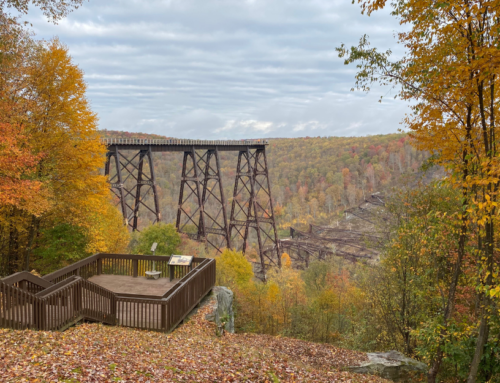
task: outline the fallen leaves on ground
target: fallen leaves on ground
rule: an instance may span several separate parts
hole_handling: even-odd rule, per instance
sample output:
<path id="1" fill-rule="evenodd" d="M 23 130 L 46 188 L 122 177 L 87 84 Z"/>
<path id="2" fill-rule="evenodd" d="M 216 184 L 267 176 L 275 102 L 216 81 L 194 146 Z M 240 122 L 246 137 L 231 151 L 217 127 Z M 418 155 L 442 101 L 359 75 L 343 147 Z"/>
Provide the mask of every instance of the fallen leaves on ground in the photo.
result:
<path id="1" fill-rule="evenodd" d="M 215 336 L 215 325 L 203 319 L 209 307 L 204 307 L 174 333 L 168 334 L 95 324 L 84 324 L 70 329 L 63 333 L 52 332 L 0 330 L 0 380 L 7 382 L 212 382 L 386 382 L 379 377 L 355 374 L 340 370 L 345 366 L 355 364 L 366 359 L 364 354 L 327 345 L 255 334 L 227 334 L 222 337 Z"/>

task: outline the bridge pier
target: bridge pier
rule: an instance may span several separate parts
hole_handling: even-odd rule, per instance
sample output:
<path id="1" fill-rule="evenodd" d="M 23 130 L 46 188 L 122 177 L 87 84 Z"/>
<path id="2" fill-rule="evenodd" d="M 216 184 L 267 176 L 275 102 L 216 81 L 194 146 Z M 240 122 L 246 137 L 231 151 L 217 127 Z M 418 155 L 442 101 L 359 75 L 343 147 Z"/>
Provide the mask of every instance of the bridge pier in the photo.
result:
<path id="1" fill-rule="evenodd" d="M 227 220 L 226 203 L 221 176 L 219 153 L 217 146 L 214 150 L 207 150 L 205 157 L 205 163 L 202 198 L 203 211 L 206 239 L 209 244 L 220 252 L 223 247 L 231 248 L 231 243 L 228 224 Z"/>
<path id="2" fill-rule="evenodd" d="M 238 243 L 238 250 L 245 252 L 250 233 L 250 228 L 254 230 L 258 244 L 260 260 L 262 270 L 266 270 L 266 264 L 271 263 L 281 268 L 281 260 L 278 240 L 273 211 L 273 207 L 265 148 L 252 150 L 248 147 L 239 152 L 232 204 L 229 229 L 233 246 Z"/>
<path id="3" fill-rule="evenodd" d="M 111 185 L 111 190 L 118 199 L 120 203 L 125 225 L 129 226 L 133 231 L 138 230 L 138 220 L 140 207 L 142 206 L 154 215 L 153 223 L 161 221 L 161 216 L 158 198 L 151 147 L 145 149 L 141 149 L 133 155 L 130 159 L 119 150 L 118 146 L 114 146 L 107 154 L 107 159 L 105 167 L 105 175 L 110 176 L 109 181 Z M 146 205 L 145 198 L 149 193 L 153 193 L 153 206 Z M 144 167 L 144 162 L 147 162 L 147 168 Z M 114 174 L 111 174 L 112 169 Z"/>
<path id="4" fill-rule="evenodd" d="M 223 247 L 230 248 L 230 238 L 227 224 L 226 203 L 222 184 L 218 148 L 206 150 L 202 156 L 194 149 L 184 152 L 184 157 L 179 198 L 179 203 L 176 227 L 179 232 L 187 234 L 190 238 L 203 242 L 213 247 L 220 252 Z M 191 212 L 191 205 L 196 206 L 196 210 Z"/>
<path id="5" fill-rule="evenodd" d="M 199 178 L 201 158 L 193 146 L 190 150 L 184 151 L 183 164 L 181 179 L 176 227 L 178 232 L 186 234 L 192 239 L 200 241 L 205 241 L 205 230 L 202 199 L 202 195 L 200 190 L 201 182 Z M 191 205 L 195 205 L 195 210 L 191 211 Z"/>

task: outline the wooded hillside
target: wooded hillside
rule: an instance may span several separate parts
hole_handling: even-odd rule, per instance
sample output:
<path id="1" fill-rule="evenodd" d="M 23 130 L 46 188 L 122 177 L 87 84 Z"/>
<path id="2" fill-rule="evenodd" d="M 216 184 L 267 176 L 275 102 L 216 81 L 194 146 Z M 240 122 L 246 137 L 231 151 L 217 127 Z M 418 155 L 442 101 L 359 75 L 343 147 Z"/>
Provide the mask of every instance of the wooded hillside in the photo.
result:
<path id="1" fill-rule="evenodd" d="M 337 219 L 346 208 L 359 204 L 367 193 L 384 190 L 397 184 L 402 173 L 417 173 L 424 160 L 428 157 L 427 153 L 416 151 L 410 144 L 410 138 L 404 134 L 391 134 L 362 137 L 310 137 L 291 139 L 276 138 L 271 140 L 267 152 L 267 157 L 278 229 L 283 236 L 291 225 L 314 223 L 328 224 Z M 173 222 L 176 218 L 182 163 L 182 155 L 178 153 L 154 153 L 154 159 L 156 176 L 159 186 L 161 212 L 164 222 Z M 237 153 L 220 152 L 225 196 L 230 204 L 232 197 L 237 158 Z M 101 131 L 104 138 L 167 138 L 162 136 L 114 131 Z M 153 218 L 142 211 L 140 225 L 145 227 Z"/>

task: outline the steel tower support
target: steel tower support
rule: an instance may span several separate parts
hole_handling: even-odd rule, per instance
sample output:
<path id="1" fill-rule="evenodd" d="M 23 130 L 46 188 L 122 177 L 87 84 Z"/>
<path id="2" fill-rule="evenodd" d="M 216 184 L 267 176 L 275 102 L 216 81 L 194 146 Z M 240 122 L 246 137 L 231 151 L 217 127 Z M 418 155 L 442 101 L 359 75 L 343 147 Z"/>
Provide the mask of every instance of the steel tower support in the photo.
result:
<path id="1" fill-rule="evenodd" d="M 261 268 L 264 273 L 268 265 L 275 265 L 281 268 L 281 261 L 279 245 L 275 223 L 272 200 L 265 149 L 252 150 L 248 147 L 239 152 L 231 212 L 229 229 L 233 246 L 237 245 L 237 249 L 245 252 L 251 229 L 253 227 L 259 249 L 260 263 Z"/>
<path id="2" fill-rule="evenodd" d="M 107 159 L 105 167 L 105 175 L 109 176 L 112 191 L 117 198 L 120 205 L 124 219 L 124 223 L 134 231 L 138 230 L 139 220 L 139 212 L 141 205 L 153 215 L 153 223 L 161 221 L 161 215 L 159 206 L 157 186 L 156 183 L 151 147 L 139 150 L 129 159 L 115 146 L 112 150 L 107 153 Z M 152 201 L 149 201 L 146 197 L 152 193 Z M 147 162 L 147 168 L 143 167 L 145 162 Z M 114 162 L 114 169 L 111 168 Z"/>
<path id="3" fill-rule="evenodd" d="M 201 156 L 194 148 L 190 151 L 185 151 L 184 156 L 176 226 L 178 231 L 186 234 L 192 239 L 204 242 L 220 252 L 223 247 L 230 247 L 230 242 L 224 193 L 222 184 L 218 149 L 209 149 Z"/>
<path id="4" fill-rule="evenodd" d="M 186 234 L 192 239 L 205 242 L 205 230 L 203 208 L 202 199 L 202 195 L 200 190 L 201 182 L 198 176 L 200 172 L 199 159 L 195 158 L 198 154 L 193 146 L 190 151 L 184 151 L 183 164 L 179 197 L 178 211 L 177 215 L 176 226 L 178 232 Z"/>
<path id="5" fill-rule="evenodd" d="M 215 150 L 208 150 L 203 157 L 201 157 L 199 163 L 204 162 L 205 165 L 203 174 L 204 178 L 202 182 L 203 186 L 202 199 L 203 208 L 202 213 L 204 220 L 205 233 L 207 242 L 219 252 L 225 247 L 230 248 L 230 238 L 227 220 L 226 203 L 221 177 L 219 154 L 217 147 Z"/>

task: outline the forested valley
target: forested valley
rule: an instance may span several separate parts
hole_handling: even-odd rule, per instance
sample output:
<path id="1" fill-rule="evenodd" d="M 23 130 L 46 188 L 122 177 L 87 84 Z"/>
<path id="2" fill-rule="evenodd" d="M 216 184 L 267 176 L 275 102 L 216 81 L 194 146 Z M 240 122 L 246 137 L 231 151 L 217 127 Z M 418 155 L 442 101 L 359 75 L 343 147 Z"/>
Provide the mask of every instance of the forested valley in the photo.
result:
<path id="1" fill-rule="evenodd" d="M 324 245 L 329 251 L 298 264 L 296 252 L 280 252 L 281 267 L 270 267 L 258 276 L 253 267 L 259 255 L 254 244 L 245 254 L 237 249 L 222 249 L 220 253 L 177 232 L 174 223 L 177 211 L 182 157 L 175 153 L 157 153 L 153 156 L 159 190 L 162 222 L 152 225 L 152 216 L 141 210 L 139 232 L 129 232 L 104 174 L 107 148 L 102 138 L 164 138 L 149 134 L 99 130 L 97 116 L 90 107 L 84 74 L 59 39 L 38 40 L 25 24 L 5 12 L 8 5 L 22 14 L 35 5 L 52 21 L 60 20 L 83 1 L 0 1 L 0 277 L 23 271 L 42 276 L 96 253 L 150 254 L 152 241 L 159 243 L 157 255 L 192 254 L 213 265 L 213 279 L 234 291 L 236 335 L 221 336 L 200 314 L 173 336 L 98 325 L 79 326 L 62 335 L 39 331 L 9 329 L 12 298 L 35 299 L 33 294 L 0 281 L 0 318 L 7 329 L 0 330 L 0 377 L 15 382 L 43 376 L 48 381 L 105 381 L 162 380 L 167 374 L 170 380 L 249 380 L 242 370 L 252 370 L 252 380 L 263 381 L 345 381 L 358 380 L 344 370 L 348 359 L 362 360 L 369 351 L 397 350 L 426 364 L 426 368 L 407 382 L 500 382 L 499 186 L 500 172 L 498 137 L 500 55 L 499 50 L 499 2 L 461 2 L 438 3 L 411 0 L 389 4 L 377 1 L 360 2 L 367 14 L 392 6 L 392 15 L 409 28 L 395 36 L 407 49 L 405 57 L 393 61 L 390 51 L 381 52 L 371 46 L 366 34 L 356 47 L 337 46 L 337 54 L 348 65 L 356 64 L 355 89 L 368 92 L 374 84 L 395 87 L 400 98 L 409 102 L 412 113 L 404 118 L 405 133 L 359 137 L 334 137 L 270 138 L 267 153 L 272 194 L 279 237 L 285 239 L 293 228 L 313 235 L 313 227 L 321 227 L 309 243 L 328 242 L 324 232 L 339 230 L 359 236 L 350 252 L 373 249 L 374 257 L 346 257 L 340 243 Z M 231 202 L 237 154 L 220 154 L 226 200 Z M 379 196 L 368 223 L 359 224 L 355 215 L 345 214 L 374 196 Z M 287 347 L 301 349 L 308 366 L 289 361 Z M 154 361 L 149 357 L 171 341 L 176 357 L 169 360 L 168 349 Z M 67 296 L 60 296 L 57 307 L 69 309 Z M 203 366 L 184 355 L 203 355 Z M 96 374 L 93 357 L 99 354 L 101 372 Z M 116 352 L 114 338 L 127 352 Z M 380 381 L 360 374 L 359 381 Z M 214 364 L 210 352 L 216 353 L 219 363 Z M 17 305 L 21 313 L 28 306 Z"/>
<path id="2" fill-rule="evenodd" d="M 402 176 L 410 175 L 415 182 L 423 176 L 428 180 L 444 175 L 437 167 L 425 174 L 421 171 L 421 167 L 429 156 L 427 152 L 417 151 L 410 143 L 411 139 L 405 134 L 390 134 L 364 137 L 307 137 L 291 139 L 277 138 L 268 140 L 269 144 L 266 150 L 274 209 L 277 225 L 281 235 L 286 237 L 290 226 L 304 226 L 310 223 L 323 224 L 330 224 L 342 217 L 344 210 L 359 204 L 371 193 L 389 190 L 399 184 Z M 179 197 L 179 190 L 182 166 L 182 154 L 167 152 L 154 154 L 155 173 L 160 192 L 160 205 L 164 222 L 175 222 Z M 237 152 L 220 152 L 221 167 L 225 197 L 230 207 L 233 194 L 237 160 Z M 103 138 L 111 138 L 166 139 L 163 136 L 116 131 L 101 131 Z M 152 215 L 146 211 L 140 218 L 140 225 L 147 225 L 152 219 Z M 152 195 L 145 197 L 151 199 Z"/>

